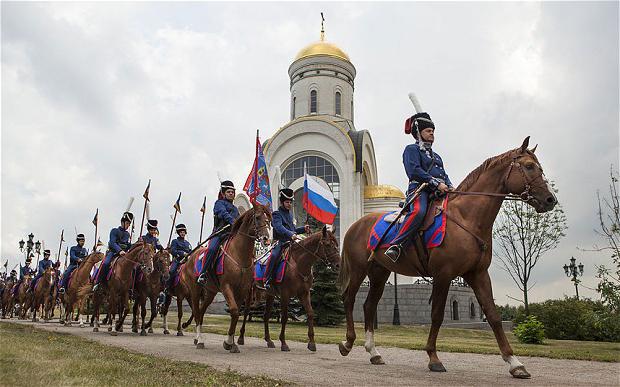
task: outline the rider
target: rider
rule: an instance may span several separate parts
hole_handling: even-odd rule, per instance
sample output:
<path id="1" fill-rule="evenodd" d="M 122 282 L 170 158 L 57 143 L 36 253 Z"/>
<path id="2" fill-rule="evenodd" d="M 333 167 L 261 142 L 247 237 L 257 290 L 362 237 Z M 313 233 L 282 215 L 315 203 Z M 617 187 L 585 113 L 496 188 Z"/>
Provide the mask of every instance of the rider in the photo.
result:
<path id="1" fill-rule="evenodd" d="M 304 227 L 295 227 L 295 222 L 292 213 L 290 212 L 294 197 L 294 193 L 292 189 L 288 188 L 280 189 L 279 198 L 281 204 L 277 211 L 274 211 L 272 215 L 273 235 L 273 239 L 277 241 L 272 250 L 265 272 L 264 286 L 258 283 L 258 287 L 265 289 L 270 288 L 270 283 L 272 279 L 275 269 L 278 265 L 283 250 L 294 240 L 300 239 L 298 234 L 303 233 L 310 233 L 310 227 L 307 223 Z"/>
<path id="2" fill-rule="evenodd" d="M 164 249 L 160 243 L 158 237 L 159 233 L 158 226 L 158 221 L 153 219 L 147 221 L 147 232 L 143 237 L 142 235 L 142 240 L 146 243 L 150 244 L 154 247 L 156 251 L 160 251 Z"/>
<path id="3" fill-rule="evenodd" d="M 122 217 L 120 226 L 111 230 L 109 240 L 107 253 L 98 271 L 95 285 L 92 291 L 96 291 L 100 288 L 100 284 L 106 282 L 108 273 L 112 260 L 116 256 L 123 256 L 130 247 L 129 241 L 130 237 L 128 230 L 134 217 L 131 212 L 125 212 Z"/>
<path id="4" fill-rule="evenodd" d="M 4 296 L 4 291 L 9 291 L 13 288 L 6 288 L 6 283 L 7 285 L 10 281 L 11 282 L 13 286 L 17 283 L 17 273 L 15 269 L 12 269 L 8 277 L 4 279 L 5 281 L 5 287 L 3 287 L 0 291 L 0 297 Z"/>
<path id="5" fill-rule="evenodd" d="M 239 216 L 239 212 L 233 203 L 235 196 L 235 189 L 234 185 L 231 181 L 227 180 L 221 183 L 220 191 L 218 195 L 218 199 L 214 205 L 214 225 L 213 234 L 219 233 L 211 238 L 208 248 L 206 261 L 197 280 L 198 284 L 203 285 L 206 283 L 206 274 L 208 269 L 212 265 L 221 243 L 228 236 L 230 228 L 234 222 Z"/>
<path id="6" fill-rule="evenodd" d="M 411 224 L 404 232 L 399 233 L 385 253 L 393 262 L 397 261 L 403 249 L 406 249 L 413 240 L 415 233 L 421 225 L 426 213 L 430 194 L 442 195 L 453 189 L 452 183 L 444 169 L 443 162 L 440 156 L 432 150 L 434 139 L 435 126 L 428 113 L 422 112 L 414 115 L 405 121 L 405 133 L 411 133 L 417 142 L 407 145 L 403 153 L 403 163 L 409 182 L 406 199 L 410 199 L 420 184 L 427 183 L 426 187 L 408 208 L 409 212 L 402 224 Z M 414 219 L 406 219 L 411 217 Z"/>
<path id="7" fill-rule="evenodd" d="M 34 288 L 36 284 L 36 283 L 44 273 L 47 268 L 51 267 L 53 263 L 49 258 L 51 254 L 50 250 L 49 249 L 45 249 L 44 251 L 44 255 L 43 260 L 40 261 L 38 267 L 38 271 L 35 277 L 31 282 L 29 287 L 28 292 L 31 292 Z"/>
<path id="8" fill-rule="evenodd" d="M 169 295 L 169 291 L 173 286 L 177 273 L 181 264 L 185 262 L 187 256 L 192 250 L 191 244 L 185 239 L 187 232 L 186 226 L 183 224 L 179 224 L 175 227 L 178 237 L 171 242 L 170 249 L 171 254 L 174 260 L 173 261 L 170 268 L 169 275 L 165 288 L 163 292 L 164 296 L 162 303 L 165 303 Z"/>
<path id="9" fill-rule="evenodd" d="M 77 268 L 88 254 L 88 250 L 84 247 L 85 241 L 84 234 L 78 234 L 76 238 L 77 245 L 71 247 L 69 253 L 70 259 L 70 263 L 64 272 L 62 278 L 60 285 L 59 293 L 65 293 L 68 282 L 72 272 Z"/>
<path id="10" fill-rule="evenodd" d="M 20 286 L 27 275 L 31 275 L 31 270 L 30 265 L 32 261 L 32 257 L 27 257 L 24 266 L 20 265 L 20 269 L 18 282 L 14 285 L 14 288 L 13 295 L 15 295 Z"/>

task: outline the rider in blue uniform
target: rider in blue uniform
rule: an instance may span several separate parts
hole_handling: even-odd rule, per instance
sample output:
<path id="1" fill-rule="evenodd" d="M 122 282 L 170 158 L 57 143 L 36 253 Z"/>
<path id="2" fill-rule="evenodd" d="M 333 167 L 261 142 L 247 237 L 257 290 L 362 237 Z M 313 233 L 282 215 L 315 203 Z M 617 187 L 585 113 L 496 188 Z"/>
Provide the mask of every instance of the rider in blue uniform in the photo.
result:
<path id="1" fill-rule="evenodd" d="M 167 298 L 169 295 L 169 290 L 172 288 L 180 266 L 186 261 L 188 255 L 192 249 L 191 244 L 185 239 L 187 232 L 186 226 L 183 224 L 179 224 L 175 227 L 178 237 L 171 242 L 170 248 L 170 252 L 173 258 L 169 273 L 169 277 L 165 285 L 163 303 L 165 303 Z"/>
<path id="2" fill-rule="evenodd" d="M 32 274 L 30 266 L 32 259 L 31 257 L 27 257 L 24 266 L 20 265 L 19 276 L 17 283 L 14 285 L 13 290 L 13 295 L 15 296 L 20 285 L 22 284 L 25 277 Z"/>
<path id="3" fill-rule="evenodd" d="M 38 271 L 35 277 L 31 283 L 30 282 L 30 286 L 27 292 L 31 292 L 34 288 L 37 282 L 44 273 L 47 268 L 51 267 L 53 263 L 49 258 L 51 254 L 49 249 L 45 249 L 44 251 L 44 255 L 43 259 L 39 262 L 38 269 Z"/>
<path id="4" fill-rule="evenodd" d="M 264 288 L 261 284 L 256 285 L 260 288 L 269 289 L 272 278 L 280 260 L 281 256 L 283 250 L 292 243 L 292 241 L 298 239 L 298 234 L 304 233 L 310 233 L 310 226 L 306 225 L 303 227 L 296 227 L 293 215 L 290 211 L 292 207 L 294 196 L 293 190 L 289 188 L 285 188 L 280 190 L 279 196 L 280 206 L 277 211 L 273 212 L 272 216 L 273 234 L 273 238 L 276 242 L 272 249 L 265 272 Z"/>
<path id="5" fill-rule="evenodd" d="M 76 238 L 77 245 L 71 247 L 69 251 L 69 258 L 70 260 L 69 265 L 64 272 L 61 280 L 60 285 L 59 293 L 63 294 L 66 290 L 67 285 L 72 272 L 77 268 L 88 254 L 88 250 L 84 247 L 85 241 L 84 234 L 78 234 Z"/>
<path id="6" fill-rule="evenodd" d="M 154 247 L 156 251 L 160 251 L 164 249 L 160 243 L 158 237 L 159 233 L 158 226 L 158 220 L 147 220 L 147 232 L 143 237 L 142 235 L 142 240 L 146 243 L 150 244 Z"/>
<path id="7" fill-rule="evenodd" d="M 218 199 L 214 205 L 214 225 L 213 234 L 220 233 L 210 239 L 207 254 L 207 259 L 197 280 L 198 284 L 203 285 L 206 283 L 206 273 L 214 262 L 216 256 L 221 242 L 225 240 L 229 234 L 230 227 L 239 216 L 239 212 L 233 203 L 235 195 L 235 189 L 234 184 L 230 181 L 226 180 L 221 183 L 220 191 L 218 195 Z"/>
<path id="8" fill-rule="evenodd" d="M 425 216 L 431 194 L 436 196 L 443 195 L 454 187 L 444 169 L 443 162 L 440 156 L 432 150 L 434 139 L 435 126 L 428 113 L 421 112 L 414 115 L 407 120 L 405 126 L 405 132 L 414 136 L 416 143 L 407 145 L 403 153 L 403 163 L 409 181 L 407 193 L 407 200 L 411 197 L 419 186 L 424 183 L 429 184 L 425 188 L 409 207 L 409 212 L 403 222 L 403 229 L 397 236 L 385 253 L 392 261 L 396 262 L 404 249 L 410 245 Z"/>
<path id="9" fill-rule="evenodd" d="M 101 284 L 107 282 L 107 277 L 110 267 L 112 261 L 115 256 L 123 256 L 130 247 L 129 241 L 130 237 L 128 230 L 134 217 L 132 213 L 128 212 L 125 212 L 122 217 L 120 226 L 111 230 L 109 240 L 107 253 L 98 271 L 93 291 L 96 291 L 100 288 Z"/>

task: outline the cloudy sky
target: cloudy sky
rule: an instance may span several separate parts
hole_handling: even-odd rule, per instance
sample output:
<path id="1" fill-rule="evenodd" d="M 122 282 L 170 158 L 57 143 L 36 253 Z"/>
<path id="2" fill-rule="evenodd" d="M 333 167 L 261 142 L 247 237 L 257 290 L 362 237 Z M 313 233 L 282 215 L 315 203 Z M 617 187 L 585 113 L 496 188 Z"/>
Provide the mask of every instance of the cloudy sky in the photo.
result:
<path id="1" fill-rule="evenodd" d="M 608 186 L 610 165 L 618 166 L 619 149 L 618 42 L 618 3 L 321 3 L 2 3 L 2 180 L 1 255 L 13 265 L 21 258 L 16 243 L 30 232 L 56 252 L 61 228 L 72 242 L 76 228 L 92 241 L 94 211 L 99 207 L 102 238 L 106 243 L 108 230 L 117 224 L 130 196 L 140 197 L 149 178 L 153 179 L 151 216 L 162 220 L 162 234 L 167 238 L 173 201 L 183 191 L 181 221 L 188 225 L 192 243 L 198 236 L 202 198 L 206 193 L 210 209 L 217 191 L 217 172 L 242 186 L 252 162 L 255 130 L 260 129 L 264 140 L 289 120 L 289 65 L 299 49 L 318 38 L 321 10 L 326 15 L 326 38 L 347 51 L 357 69 L 355 96 L 356 128 L 370 130 L 376 147 L 380 182 L 406 188 L 400 155 L 409 138 L 402 134 L 403 120 L 413 112 L 406 93 L 415 91 L 438 125 L 436 151 L 441 154 L 455 183 L 488 157 L 517 146 L 530 134 L 548 178 L 556 181 L 570 226 L 558 249 L 544 256 L 534 273 L 533 301 L 574 292 L 561 267 L 573 254 L 586 265 L 585 286 L 595 287 L 594 265 L 609 262 L 605 255 L 579 251 L 600 242 L 596 234 L 596 191 Z M 519 296 L 507 275 L 494 265 L 492 274 L 497 302 L 507 302 L 506 294 Z M 132 211 L 140 213 L 141 202 L 137 200 Z M 594 297 L 594 292 L 583 288 L 581 293 Z"/>

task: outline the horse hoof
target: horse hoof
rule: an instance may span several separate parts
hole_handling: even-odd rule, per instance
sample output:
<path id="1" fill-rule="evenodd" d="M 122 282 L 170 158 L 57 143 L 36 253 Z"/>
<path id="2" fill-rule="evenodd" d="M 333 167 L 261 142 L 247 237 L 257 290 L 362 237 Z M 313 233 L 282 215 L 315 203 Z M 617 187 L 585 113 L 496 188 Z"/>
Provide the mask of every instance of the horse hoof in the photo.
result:
<path id="1" fill-rule="evenodd" d="M 119 332 L 123 332 L 123 326 L 121 326 L 117 329 L 118 331 Z"/>
<path id="2" fill-rule="evenodd" d="M 281 346 L 281 351 L 285 352 L 289 352 L 290 351 L 290 347 L 289 349 L 288 345 L 284 344 L 282 345 Z"/>
<path id="3" fill-rule="evenodd" d="M 171 333 L 167 330 L 164 330 L 163 333 L 164 335 L 168 335 Z"/>
<path id="4" fill-rule="evenodd" d="M 428 367 L 430 371 L 435 372 L 446 372 L 446 368 L 444 367 L 442 363 L 429 363 Z"/>
<path id="5" fill-rule="evenodd" d="M 112 328 L 110 327 L 108 327 L 108 332 L 111 332 L 112 330 Z"/>
<path id="6" fill-rule="evenodd" d="M 275 344 L 271 341 L 268 341 L 267 344 L 268 348 L 275 348 Z"/>
<path id="7" fill-rule="evenodd" d="M 93 327 L 93 332 L 99 332 L 99 328 L 95 327 L 94 329 Z"/>
<path id="8" fill-rule="evenodd" d="M 341 355 L 343 356 L 347 356 L 350 352 L 350 350 L 346 348 L 346 347 L 342 342 L 338 344 L 339 350 Z"/>
<path id="9" fill-rule="evenodd" d="M 196 348 L 199 349 L 205 349 L 205 344 L 203 343 L 198 343 L 197 345 L 196 343 Z"/>
<path id="10" fill-rule="evenodd" d="M 316 352 L 316 344 L 314 343 L 308 343 L 307 347 L 310 351 L 315 352 Z"/>
<path id="11" fill-rule="evenodd" d="M 148 329 L 148 333 L 154 333 L 153 328 L 152 327 Z"/>
<path id="12" fill-rule="evenodd" d="M 176 336 L 184 336 L 184 333 L 182 331 L 178 331 L 176 334 Z"/>
<path id="13" fill-rule="evenodd" d="M 531 378 L 531 374 L 527 371 L 526 370 L 524 366 L 519 366 L 509 371 L 514 378 L 524 379 L 528 379 Z"/>
<path id="14" fill-rule="evenodd" d="M 141 330 L 140 332 L 140 336 L 147 336 L 147 334 L 146 330 Z"/>
<path id="15" fill-rule="evenodd" d="M 86 326 L 84 324 L 80 324 L 79 326 L 80 328 L 84 328 Z"/>
<path id="16" fill-rule="evenodd" d="M 112 336 L 117 336 L 118 334 L 118 332 L 116 331 L 111 331 L 110 334 Z"/>
<path id="17" fill-rule="evenodd" d="M 134 333 L 138 333 L 138 329 L 136 327 L 132 327 L 132 332 Z"/>
<path id="18" fill-rule="evenodd" d="M 198 344 L 198 340 L 195 338 L 193 341 L 195 346 L 196 345 Z M 178 333 L 177 334 L 178 336 Z"/>
<path id="19" fill-rule="evenodd" d="M 374 365 L 384 365 L 385 363 L 381 356 L 380 355 L 376 355 L 376 356 L 371 357 L 370 362 Z"/>
<path id="20" fill-rule="evenodd" d="M 244 345 L 244 337 L 239 337 L 237 341 L 237 344 L 240 345 Z"/>
<path id="21" fill-rule="evenodd" d="M 233 345 L 226 343 L 228 342 L 224 341 L 223 344 L 224 349 L 227 350 L 231 350 L 232 346 Z"/>

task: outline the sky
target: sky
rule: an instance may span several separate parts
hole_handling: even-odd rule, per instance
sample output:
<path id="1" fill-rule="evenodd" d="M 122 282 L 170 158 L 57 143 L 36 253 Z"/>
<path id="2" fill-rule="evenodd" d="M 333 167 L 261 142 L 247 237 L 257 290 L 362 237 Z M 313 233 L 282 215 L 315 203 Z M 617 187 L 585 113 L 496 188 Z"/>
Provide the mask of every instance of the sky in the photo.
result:
<path id="1" fill-rule="evenodd" d="M 596 190 L 606 191 L 611 166 L 619 167 L 618 2 L 508 2 L 374 3 L 25 3 L 1 2 L 1 74 L 1 256 L 13 266 L 24 259 L 17 244 L 31 232 L 56 254 L 62 228 L 69 244 L 74 241 L 76 229 L 93 242 L 93 215 L 99 207 L 101 240 L 106 243 L 109 230 L 117 225 L 131 195 L 136 198 L 131 211 L 141 216 L 143 189 L 151 178 L 151 217 L 160 219 L 161 240 L 167 240 L 175 198 L 182 191 L 180 222 L 187 224 L 191 243 L 198 239 L 201 201 L 206 194 L 210 213 L 218 188 L 218 173 L 242 187 L 253 160 L 255 130 L 260 129 L 263 141 L 288 122 L 290 102 L 288 68 L 299 49 L 319 38 L 320 12 L 325 14 L 326 39 L 345 50 L 358 70 L 355 82 L 355 126 L 372 132 L 380 183 L 407 187 L 400 154 L 410 139 L 402 133 L 404 119 L 414 112 L 406 94 L 413 90 L 437 125 L 435 150 L 441 155 L 453 182 L 458 182 L 487 158 L 518 146 L 529 134 L 548 178 L 556 183 L 569 227 L 558 248 L 545 255 L 534 270 L 531 302 L 573 294 L 574 289 L 561 268 L 573 256 L 585 265 L 584 286 L 596 288 L 595 265 L 610 264 L 606 254 L 584 251 L 602 243 L 596 232 Z M 515 303 L 506 296 L 519 297 L 518 289 L 495 263 L 490 269 L 497 303 Z M 579 294 L 596 298 L 596 293 L 583 286 Z M 206 216 L 205 230 L 212 229 L 212 216 Z"/>

